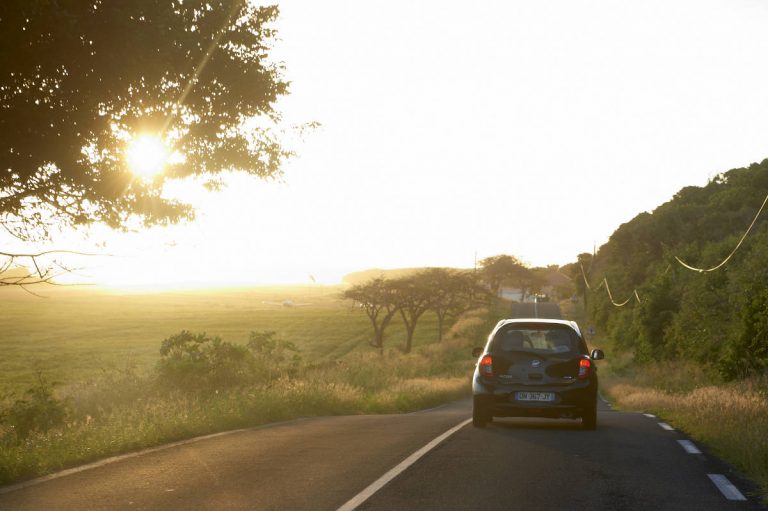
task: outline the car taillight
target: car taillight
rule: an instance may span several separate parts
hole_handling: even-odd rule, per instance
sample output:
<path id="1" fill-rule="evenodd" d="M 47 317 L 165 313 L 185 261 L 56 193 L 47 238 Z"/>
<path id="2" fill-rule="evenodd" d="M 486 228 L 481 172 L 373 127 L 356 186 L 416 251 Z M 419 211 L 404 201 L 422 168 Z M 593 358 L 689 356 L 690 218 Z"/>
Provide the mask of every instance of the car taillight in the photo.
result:
<path id="1" fill-rule="evenodd" d="M 579 367 L 578 378 L 581 379 L 586 379 L 589 375 L 591 364 L 590 360 L 586 359 L 581 359 L 579 363 Z"/>
<path id="2" fill-rule="evenodd" d="M 493 361 L 491 355 L 485 355 L 481 360 L 479 366 L 479 372 L 481 376 L 488 377 L 493 377 L 493 371 L 492 367 Z"/>

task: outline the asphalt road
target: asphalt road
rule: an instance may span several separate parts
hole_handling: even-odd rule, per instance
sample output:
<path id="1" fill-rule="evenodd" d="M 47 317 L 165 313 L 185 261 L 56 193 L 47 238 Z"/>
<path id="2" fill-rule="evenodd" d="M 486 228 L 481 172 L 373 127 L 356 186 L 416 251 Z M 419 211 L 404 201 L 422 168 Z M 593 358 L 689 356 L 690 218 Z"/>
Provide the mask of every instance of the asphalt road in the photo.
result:
<path id="1" fill-rule="evenodd" d="M 561 312 L 559 305 L 555 303 L 547 302 L 536 303 L 534 302 L 528 302 L 518 303 L 516 302 L 511 304 L 511 311 L 510 318 L 535 318 L 558 319 L 562 319 Z"/>
<path id="2" fill-rule="evenodd" d="M 407 415 L 310 418 L 207 438 L 116 460 L 26 486 L 0 488 L 0 510 L 213 510 L 336 510 L 442 433 L 465 421 L 470 416 L 470 402 L 466 400 L 435 409 Z M 558 421 L 531 419 L 498 419 L 485 430 L 464 426 L 415 461 L 358 506 L 362 510 L 550 510 L 591 509 L 602 510 L 766 510 L 753 497 L 746 501 L 728 501 L 706 474 L 723 474 L 745 494 L 750 490 L 749 484 L 731 473 L 728 467 L 707 454 L 688 454 L 678 442 L 685 435 L 659 427 L 659 420 L 639 413 L 617 413 L 602 404 L 597 431 L 581 431 L 578 421 Z"/>

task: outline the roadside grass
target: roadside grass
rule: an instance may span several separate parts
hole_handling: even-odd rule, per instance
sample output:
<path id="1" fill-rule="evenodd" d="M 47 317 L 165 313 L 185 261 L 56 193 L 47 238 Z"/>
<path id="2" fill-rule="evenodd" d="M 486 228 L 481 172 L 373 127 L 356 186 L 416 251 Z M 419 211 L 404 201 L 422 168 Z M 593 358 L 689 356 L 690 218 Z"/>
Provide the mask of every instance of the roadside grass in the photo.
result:
<path id="1" fill-rule="evenodd" d="M 300 308 L 265 308 L 246 292 L 237 291 L 211 296 L 120 297 L 119 305 L 81 296 L 84 319 L 65 315 L 72 304 L 32 302 L 52 312 L 38 315 L 10 301 L 19 315 L 10 343 L 4 335 L 0 343 L 14 346 L 0 366 L 14 368 L 15 373 L 0 376 L 0 484 L 11 483 L 102 458 L 196 436 L 304 416 L 367 413 L 394 413 L 414 411 L 470 395 L 469 376 L 474 363 L 470 351 L 489 330 L 489 311 L 474 311 L 455 321 L 442 342 L 436 342 L 436 320 L 425 315 L 418 326 L 414 352 L 405 355 L 398 348 L 404 335 L 397 327 L 389 331 L 383 356 L 367 345 L 370 327 L 364 315 L 331 295 L 308 300 L 314 305 Z M 160 341 L 182 329 L 200 328 L 233 344 L 244 344 L 248 331 L 274 330 L 282 340 L 295 343 L 301 350 L 302 364 L 285 368 L 268 380 L 253 378 L 240 385 L 200 389 L 177 387 L 162 379 L 157 370 Z M 65 418 L 52 426 L 22 432 L 2 416 L 32 414 L 39 418 L 60 413 Z M 37 346 L 52 352 L 45 378 L 65 382 L 56 387 L 36 375 L 29 361 L 38 359 Z M 37 385 L 37 399 L 16 390 Z M 71 361 L 89 350 L 97 355 L 71 365 Z M 110 342 L 95 334 L 111 325 Z M 147 320 L 138 332 L 129 328 L 144 315 Z M 10 325 L 12 314 L 4 309 L 1 320 Z M 183 311 L 181 320 L 170 314 L 175 308 Z M 26 383 L 18 385 L 11 378 L 22 376 Z M 297 302 L 304 299 L 292 290 L 291 298 Z M 126 363 L 125 350 L 134 357 Z M 14 410 L 22 397 L 26 404 Z M 131 342 L 117 339 L 125 334 Z M 214 302 L 225 304 L 218 308 L 210 304 Z M 70 335 L 78 339 L 68 343 Z"/>
<path id="2" fill-rule="evenodd" d="M 0 448 L 0 484 L 5 484 L 106 457 L 200 435 L 305 416 L 370 413 L 400 413 L 431 407 L 469 394 L 468 374 L 472 364 L 466 339 L 452 339 L 441 344 L 442 350 L 432 350 L 428 358 L 439 364 L 443 354 L 449 359 L 459 358 L 454 352 L 465 353 L 464 362 L 444 364 L 448 372 L 440 377 L 418 353 L 407 355 L 391 352 L 383 357 L 373 354 L 357 354 L 342 363 L 309 370 L 297 378 L 282 378 L 265 384 L 201 394 L 180 391 L 167 393 L 158 390 L 149 378 L 139 377 L 122 385 L 108 386 L 97 383 L 70 396 L 65 396 L 73 411 L 71 418 L 63 426 L 44 433 L 33 433 L 21 442 L 13 441 L 13 435 L 5 435 Z M 131 392 L 124 389 L 143 386 L 144 392 Z"/>

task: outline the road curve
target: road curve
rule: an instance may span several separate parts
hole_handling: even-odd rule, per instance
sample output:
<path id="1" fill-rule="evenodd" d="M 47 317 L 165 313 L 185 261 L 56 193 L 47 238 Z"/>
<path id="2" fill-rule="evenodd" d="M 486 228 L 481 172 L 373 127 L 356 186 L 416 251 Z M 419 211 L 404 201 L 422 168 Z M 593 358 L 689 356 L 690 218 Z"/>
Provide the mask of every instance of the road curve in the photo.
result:
<path id="1" fill-rule="evenodd" d="M 0 510 L 206 510 L 210 509 L 297 510 L 336 510 L 431 440 L 470 417 L 470 400 L 465 400 L 416 414 L 309 418 L 225 435 L 158 450 L 11 491 L 0 489 Z M 394 510 L 495 509 L 557 510 L 587 508 L 604 510 L 765 510 L 756 499 L 729 502 L 706 474 L 723 474 L 746 494 L 751 486 L 737 477 L 723 464 L 707 454 L 688 454 L 678 442 L 684 435 L 660 427 L 658 419 L 638 413 L 621 413 L 601 404 L 598 431 L 581 431 L 578 421 L 557 421 L 533 419 L 498 419 L 485 430 L 465 426 L 432 449 L 360 505 L 359 510 Z"/>
<path id="2" fill-rule="evenodd" d="M 240 510 L 335 510 L 384 473 L 437 436 L 469 416 L 468 402 L 459 402 L 429 411 L 399 415 L 323 417 L 302 419 L 185 444 L 126 459 L 5 493 L 0 487 L 0 510 L 48 510 Z"/>

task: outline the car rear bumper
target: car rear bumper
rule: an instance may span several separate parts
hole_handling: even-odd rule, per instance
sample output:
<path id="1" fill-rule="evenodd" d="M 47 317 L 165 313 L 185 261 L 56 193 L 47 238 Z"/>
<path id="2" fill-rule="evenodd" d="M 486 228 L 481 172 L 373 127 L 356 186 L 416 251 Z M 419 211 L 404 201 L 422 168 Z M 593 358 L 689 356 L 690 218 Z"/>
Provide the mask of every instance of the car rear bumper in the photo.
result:
<path id="1" fill-rule="evenodd" d="M 565 386 L 503 385 L 485 385 L 481 382 L 476 381 L 474 387 L 475 398 L 490 416 L 503 417 L 536 417 L 559 418 L 577 418 L 596 405 L 596 385 L 591 382 L 575 382 L 571 385 Z M 518 399 L 518 392 L 541 392 L 554 394 L 554 401 L 522 401 Z"/>

